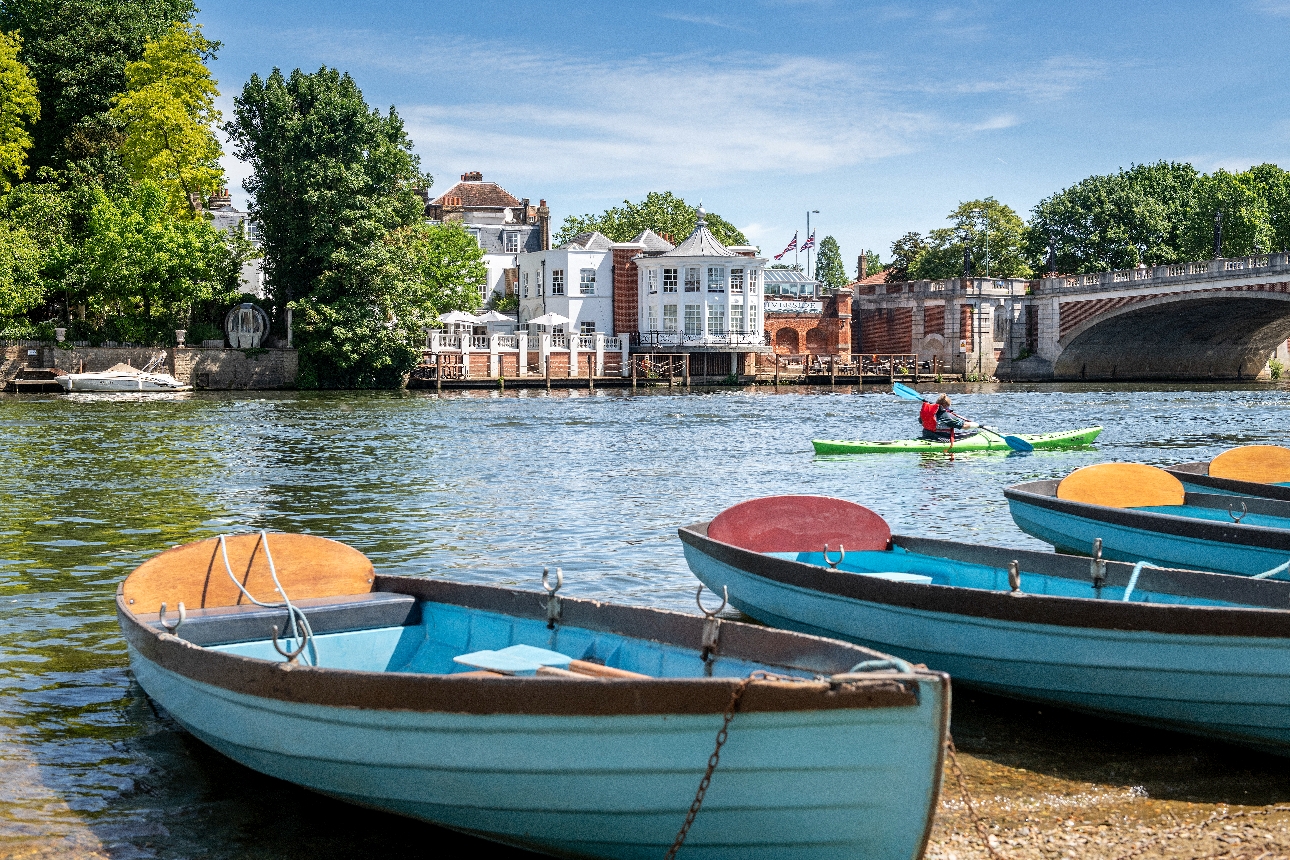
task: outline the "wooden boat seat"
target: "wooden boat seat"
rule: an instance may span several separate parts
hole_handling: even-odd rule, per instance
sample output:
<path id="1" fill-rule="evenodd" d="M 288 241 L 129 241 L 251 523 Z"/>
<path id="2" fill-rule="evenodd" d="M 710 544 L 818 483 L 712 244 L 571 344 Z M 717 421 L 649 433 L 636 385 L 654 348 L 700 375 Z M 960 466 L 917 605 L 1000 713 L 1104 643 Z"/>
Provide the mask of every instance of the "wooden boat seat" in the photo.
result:
<path id="1" fill-rule="evenodd" d="M 123 594 L 130 609 L 137 614 L 156 613 L 163 601 L 173 614 L 181 601 L 188 610 L 244 605 L 249 603 L 228 576 L 217 539 L 209 539 L 169 549 L 140 565 L 123 583 Z M 293 603 L 315 598 L 371 593 L 375 575 L 373 565 L 361 552 L 339 542 L 307 534 L 270 533 L 267 540 L 280 583 Z M 229 564 L 235 576 L 255 599 L 265 602 L 281 602 L 283 596 L 276 592 L 258 532 L 226 537 Z"/>
<path id="2" fill-rule="evenodd" d="M 397 627 L 419 624 L 421 619 L 420 604 L 414 596 L 385 592 L 307 599 L 292 602 L 305 613 L 314 634 L 320 634 Z M 186 619 L 175 633 L 178 637 L 201 646 L 270 640 L 275 625 L 281 637 L 289 624 L 286 608 L 265 608 L 250 604 L 186 611 Z M 160 630 L 161 624 L 155 612 L 140 619 L 150 626 Z M 166 624 L 173 625 L 177 619 L 177 612 L 168 605 Z"/>
<path id="3" fill-rule="evenodd" d="M 1272 445 L 1249 445 L 1228 450 L 1215 457 L 1209 464 L 1208 474 L 1212 477 L 1259 483 L 1290 483 L 1290 448 Z"/>
<path id="4" fill-rule="evenodd" d="M 1183 484 L 1174 476 L 1159 468 L 1137 463 L 1103 463 L 1077 469 L 1061 481 L 1057 489 L 1057 497 L 1064 500 L 1117 508 L 1150 507 L 1183 505 L 1185 496 Z"/>
<path id="5" fill-rule="evenodd" d="M 886 550 L 891 540 L 890 526 L 878 514 L 856 503 L 832 497 L 807 495 L 781 495 L 749 500 L 726 509 L 708 524 L 708 537 L 755 552 L 821 552 L 826 543 L 834 553 L 841 546 L 849 551 Z"/>

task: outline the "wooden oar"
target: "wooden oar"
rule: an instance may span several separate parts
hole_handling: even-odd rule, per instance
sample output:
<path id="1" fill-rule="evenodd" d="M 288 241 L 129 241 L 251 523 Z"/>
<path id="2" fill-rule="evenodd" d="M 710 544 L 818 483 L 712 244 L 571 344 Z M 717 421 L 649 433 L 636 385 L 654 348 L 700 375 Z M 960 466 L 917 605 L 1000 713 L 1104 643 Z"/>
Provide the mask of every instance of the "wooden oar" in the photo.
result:
<path id="1" fill-rule="evenodd" d="M 1033 445 L 1016 435 L 1004 435 L 999 431 L 981 424 L 980 428 L 1003 440 L 1010 449 L 1021 452 L 1030 452 L 1034 450 Z M 925 399 L 915 390 L 901 383 L 893 383 L 893 393 L 905 400 L 927 403 L 933 402 Z M 953 442 L 953 435 L 951 431 L 951 449 Z"/>

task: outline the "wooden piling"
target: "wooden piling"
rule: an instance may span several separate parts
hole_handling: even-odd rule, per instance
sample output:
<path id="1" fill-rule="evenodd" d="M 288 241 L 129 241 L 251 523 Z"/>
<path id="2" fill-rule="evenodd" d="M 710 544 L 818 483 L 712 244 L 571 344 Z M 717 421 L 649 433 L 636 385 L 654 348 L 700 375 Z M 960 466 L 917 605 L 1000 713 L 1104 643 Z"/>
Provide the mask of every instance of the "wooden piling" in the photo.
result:
<path id="1" fill-rule="evenodd" d="M 549 355 L 544 367 L 545 381 L 545 386 L 548 391 L 551 389 L 551 371 Z"/>

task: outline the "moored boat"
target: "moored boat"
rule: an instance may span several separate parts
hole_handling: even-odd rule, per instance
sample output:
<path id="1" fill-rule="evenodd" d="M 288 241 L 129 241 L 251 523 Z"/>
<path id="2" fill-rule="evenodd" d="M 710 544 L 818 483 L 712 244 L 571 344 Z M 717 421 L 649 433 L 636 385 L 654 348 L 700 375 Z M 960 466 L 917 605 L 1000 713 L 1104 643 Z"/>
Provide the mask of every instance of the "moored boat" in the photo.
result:
<path id="1" fill-rule="evenodd" d="M 1097 540 L 1108 558 L 1243 575 L 1275 575 L 1286 579 L 1285 564 L 1290 558 L 1290 502 L 1225 494 L 1187 492 L 1179 478 L 1152 466 L 1128 463 L 1108 463 L 1080 468 L 1063 479 L 1028 482 L 1004 489 L 1013 519 L 1022 530 L 1066 552 L 1088 553 Z"/>
<path id="2" fill-rule="evenodd" d="M 947 442 L 923 439 L 909 439 L 889 441 L 812 440 L 815 454 L 898 453 L 936 453 L 949 452 L 952 446 Z M 1053 449 L 1070 448 L 1091 445 L 1102 431 L 1103 427 L 1088 427 L 1073 430 L 1035 434 L 1018 434 L 1018 438 L 1026 441 L 1036 449 Z M 1010 450 L 1003 437 L 990 431 L 983 430 L 971 436 L 956 440 L 952 447 L 953 452 L 997 451 L 1006 452 Z"/>
<path id="3" fill-rule="evenodd" d="M 1166 467 L 1166 471 L 1181 481 L 1186 490 L 1194 492 L 1227 494 L 1262 497 L 1290 502 L 1290 449 L 1281 446 L 1251 445 L 1228 450 L 1209 461 L 1192 462 Z"/>
<path id="4" fill-rule="evenodd" d="M 813 496 L 779 496 L 745 502 L 679 532 L 690 569 L 709 589 L 728 589 L 731 603 L 751 617 L 778 627 L 857 642 L 951 673 L 956 682 L 1023 699 L 1054 704 L 1238 742 L 1290 756 L 1290 582 L 1132 565 L 1112 561 L 894 535 L 878 514 L 849 501 Z"/>
<path id="5" fill-rule="evenodd" d="M 724 620 L 561 597 L 558 580 L 547 594 L 432 579 L 378 576 L 365 556 L 342 544 L 306 535 L 272 534 L 210 540 L 169 550 L 140 565 L 118 589 L 117 609 L 137 681 L 178 722 L 207 744 L 254 769 L 329 795 L 529 849 L 566 857 L 659 857 L 674 844 L 724 726 L 729 736 L 682 851 L 693 857 L 917 858 L 925 847 L 938 794 L 949 709 L 949 678 L 854 645 Z"/>
<path id="6" fill-rule="evenodd" d="M 135 392 L 171 392 L 192 390 L 192 386 L 182 383 L 173 376 L 157 370 L 165 358 L 164 353 L 143 368 L 136 368 L 124 363 L 119 363 L 104 371 L 59 374 L 55 379 L 65 392 Z"/>

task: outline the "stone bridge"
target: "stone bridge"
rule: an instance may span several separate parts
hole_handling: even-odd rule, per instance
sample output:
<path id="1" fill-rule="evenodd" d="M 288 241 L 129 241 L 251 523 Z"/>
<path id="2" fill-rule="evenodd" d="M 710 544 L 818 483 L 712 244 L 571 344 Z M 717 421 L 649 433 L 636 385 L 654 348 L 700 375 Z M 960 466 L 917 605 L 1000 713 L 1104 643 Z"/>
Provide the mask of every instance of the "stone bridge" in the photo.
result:
<path id="1" fill-rule="evenodd" d="M 1013 380 L 1236 380 L 1256 378 L 1275 354 L 1285 361 L 1290 330 L 1290 254 L 1273 254 L 1033 280 L 972 278 L 854 286 L 855 349 L 862 353 L 916 352 L 951 372 Z"/>

